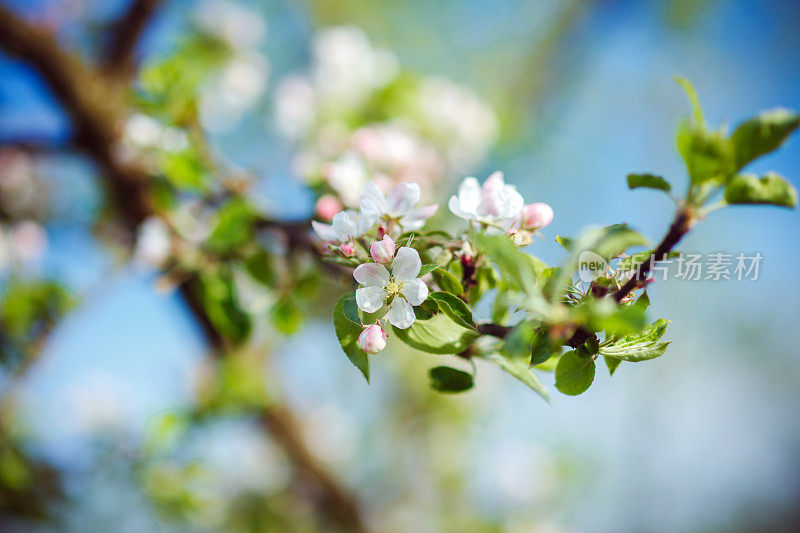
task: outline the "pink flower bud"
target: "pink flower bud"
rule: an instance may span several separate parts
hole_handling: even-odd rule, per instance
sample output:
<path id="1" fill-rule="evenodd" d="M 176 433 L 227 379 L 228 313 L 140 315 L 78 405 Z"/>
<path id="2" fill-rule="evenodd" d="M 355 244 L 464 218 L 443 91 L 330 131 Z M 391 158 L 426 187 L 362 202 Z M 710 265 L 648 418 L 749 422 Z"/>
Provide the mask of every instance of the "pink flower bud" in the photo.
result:
<path id="1" fill-rule="evenodd" d="M 547 203 L 532 203 L 524 206 L 522 212 L 522 226 L 527 229 L 536 229 L 544 227 L 548 225 L 552 222 L 554 215 L 552 208 Z"/>
<path id="2" fill-rule="evenodd" d="M 331 195 L 324 195 L 317 200 L 315 208 L 315 213 L 319 218 L 328 222 L 332 220 L 333 216 L 342 211 L 342 205 L 338 199 Z"/>
<path id="3" fill-rule="evenodd" d="M 349 257 L 355 255 L 355 248 L 353 244 L 349 242 L 345 242 L 347 243 L 342 243 L 340 247 L 340 251 L 344 256 Z"/>
<path id="4" fill-rule="evenodd" d="M 382 351 L 386 346 L 387 335 L 379 323 L 376 323 L 365 328 L 359 336 L 358 341 L 358 345 L 366 354 L 374 355 Z"/>
<path id="5" fill-rule="evenodd" d="M 374 242 L 370 247 L 369 251 L 372 258 L 376 263 L 387 264 L 393 260 L 395 252 L 396 245 L 389 235 L 384 235 L 382 240 Z"/>

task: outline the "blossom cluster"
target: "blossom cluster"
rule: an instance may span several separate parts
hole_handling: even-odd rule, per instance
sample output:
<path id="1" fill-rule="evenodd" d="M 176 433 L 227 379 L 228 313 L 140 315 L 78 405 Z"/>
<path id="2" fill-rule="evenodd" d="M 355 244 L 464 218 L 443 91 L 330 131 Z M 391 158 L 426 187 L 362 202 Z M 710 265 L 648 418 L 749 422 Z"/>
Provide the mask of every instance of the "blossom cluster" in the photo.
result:
<path id="1" fill-rule="evenodd" d="M 358 345 L 365 353 L 376 354 L 386 346 L 386 333 L 383 328 L 386 322 L 400 329 L 408 329 L 415 321 L 414 306 L 420 306 L 429 296 L 429 287 L 421 276 L 422 264 L 419 251 L 411 246 L 412 236 L 404 246 L 398 246 L 397 240 L 403 233 L 419 231 L 437 211 L 438 205 L 420 206 L 421 193 L 419 184 L 406 182 L 395 185 L 386 196 L 376 184 L 370 181 L 363 186 L 359 195 L 358 210 L 348 209 L 335 214 L 330 225 L 313 220 L 312 227 L 319 237 L 328 243 L 330 252 L 352 260 L 357 264 L 352 275 L 359 286 L 355 292 L 356 305 L 363 313 L 372 314 L 387 309 L 384 317 L 365 327 L 358 339 Z M 531 233 L 549 224 L 554 216 L 552 210 L 546 203 L 525 204 L 523 198 L 513 185 L 506 184 L 502 172 L 495 172 L 481 186 L 475 177 L 467 177 L 462 181 L 457 194 L 450 198 L 449 206 L 452 213 L 470 222 L 476 230 L 506 234 L 518 245 L 520 234 L 526 234 L 529 243 Z"/>
<path id="2" fill-rule="evenodd" d="M 497 120 L 494 114 L 471 90 L 439 77 L 421 78 L 417 83 L 407 84 L 410 74 L 402 71 L 395 56 L 387 50 L 373 45 L 361 29 L 347 26 L 327 28 L 319 32 L 312 43 L 312 61 L 308 73 L 288 75 L 277 83 L 274 95 L 274 120 L 282 134 L 299 144 L 300 150 L 294 161 L 295 173 L 321 191 L 331 193 L 319 199 L 317 215 L 326 221 L 343 206 L 356 207 L 359 202 L 359 191 L 370 180 L 385 189 L 402 182 L 417 182 L 430 195 L 443 177 L 466 171 L 483 158 L 497 136 Z M 396 88 L 404 93 L 403 104 L 380 96 Z"/>

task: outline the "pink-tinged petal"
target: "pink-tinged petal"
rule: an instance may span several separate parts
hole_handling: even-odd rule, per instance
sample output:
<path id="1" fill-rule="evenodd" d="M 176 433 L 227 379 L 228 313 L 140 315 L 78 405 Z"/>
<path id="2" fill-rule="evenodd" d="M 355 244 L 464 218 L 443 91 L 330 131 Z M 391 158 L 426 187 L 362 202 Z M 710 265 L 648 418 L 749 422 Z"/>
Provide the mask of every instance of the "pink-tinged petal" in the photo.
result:
<path id="1" fill-rule="evenodd" d="M 555 216 L 552 209 L 547 203 L 533 203 L 528 205 L 524 206 L 522 213 L 522 226 L 528 229 L 535 229 L 544 227 L 550 224 Z"/>
<path id="2" fill-rule="evenodd" d="M 387 335 L 383 329 L 379 324 L 373 324 L 366 327 L 358 337 L 358 346 L 367 354 L 374 355 L 382 351 L 386 346 Z"/>
<path id="3" fill-rule="evenodd" d="M 332 226 L 328 224 L 324 224 L 316 221 L 312 221 L 312 227 L 317 235 L 324 241 L 337 241 L 338 239 L 337 235 L 334 231 Z"/>
<path id="4" fill-rule="evenodd" d="M 354 278 L 359 284 L 370 287 L 373 286 L 381 287 L 389 282 L 390 276 L 389 272 L 383 265 L 376 263 L 367 263 L 357 266 L 353 273 Z"/>
<path id="5" fill-rule="evenodd" d="M 383 239 L 375 242 L 370 246 L 369 251 L 370 255 L 375 263 L 384 264 L 388 264 L 393 260 L 395 249 L 395 244 L 389 235 L 384 235 Z"/>
<path id="6" fill-rule="evenodd" d="M 406 298 L 409 303 L 414 306 L 418 306 L 427 299 L 429 290 L 426 284 L 421 279 L 416 279 L 406 282 L 401 290 L 401 292 Z"/>
<path id="7" fill-rule="evenodd" d="M 390 216 L 397 217 L 405 215 L 410 210 L 419 203 L 421 194 L 419 184 L 405 182 L 399 184 L 392 189 L 387 198 L 386 204 L 387 208 L 387 212 Z"/>
<path id="8" fill-rule="evenodd" d="M 407 215 L 400 219 L 399 223 L 406 231 L 416 231 L 423 227 L 428 218 L 434 215 L 438 209 L 438 205 L 432 205 L 430 206 L 417 207 L 410 210 Z"/>
<path id="9" fill-rule="evenodd" d="M 395 297 L 387 314 L 387 319 L 391 324 L 400 329 L 407 329 L 413 324 L 415 317 L 412 306 L 405 300 L 399 297 Z"/>
<path id="10" fill-rule="evenodd" d="M 359 205 L 362 215 L 371 219 L 375 219 L 386 213 L 387 209 L 386 204 L 386 200 L 383 194 L 374 183 L 370 181 L 365 184 L 362 189 L 359 201 Z"/>
<path id="11" fill-rule="evenodd" d="M 496 194 L 500 194 L 505 187 L 504 176 L 503 172 L 497 171 L 490 175 L 484 183 L 481 191 L 483 195 Z"/>
<path id="12" fill-rule="evenodd" d="M 383 306 L 386 296 L 386 294 L 382 287 L 376 286 L 368 286 L 357 289 L 355 295 L 358 308 L 365 312 L 370 313 L 376 312 Z"/>
<path id="13" fill-rule="evenodd" d="M 419 254 L 415 249 L 408 247 L 401 247 L 397 252 L 392 265 L 392 275 L 399 281 L 407 282 L 417 278 L 422 266 Z"/>

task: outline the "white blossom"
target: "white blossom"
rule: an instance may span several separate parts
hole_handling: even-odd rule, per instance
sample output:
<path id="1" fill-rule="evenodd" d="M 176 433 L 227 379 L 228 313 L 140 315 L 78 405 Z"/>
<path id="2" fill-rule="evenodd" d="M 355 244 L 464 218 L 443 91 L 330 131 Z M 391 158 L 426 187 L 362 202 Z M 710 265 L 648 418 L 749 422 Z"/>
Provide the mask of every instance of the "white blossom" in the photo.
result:
<path id="1" fill-rule="evenodd" d="M 466 220 L 471 220 L 486 224 L 495 229 L 507 231 L 518 221 L 525 201 L 514 186 L 505 184 L 502 172 L 498 172 L 492 174 L 481 186 L 475 177 L 468 177 L 463 180 L 458 189 L 458 194 L 451 197 L 449 201 L 449 208 L 455 215 Z"/>
<path id="2" fill-rule="evenodd" d="M 359 203 L 362 214 L 376 218 L 386 217 L 398 220 L 401 227 L 406 230 L 418 230 L 425 224 L 426 220 L 435 214 L 438 206 L 436 205 L 417 207 L 421 194 L 419 185 L 415 183 L 401 183 L 394 187 L 388 196 L 384 195 L 373 182 L 367 182 L 362 190 Z"/>
<path id="3" fill-rule="evenodd" d="M 428 287 L 418 276 L 421 269 L 421 260 L 418 252 L 412 248 L 401 247 L 394 258 L 391 275 L 384 265 L 377 263 L 368 263 L 358 266 L 352 275 L 361 286 L 356 291 L 356 303 L 363 312 L 372 313 L 378 311 L 385 303 L 389 301 L 389 310 L 386 317 L 389 322 L 400 329 L 407 329 L 413 324 L 415 317 L 412 306 L 420 306 L 428 297 Z"/>
<path id="4" fill-rule="evenodd" d="M 134 258 L 137 262 L 157 268 L 161 267 L 170 255 L 171 249 L 171 239 L 169 229 L 165 223 L 160 219 L 156 217 L 150 217 L 143 222 L 138 229 Z"/>
<path id="5" fill-rule="evenodd" d="M 374 218 L 364 216 L 359 212 L 352 210 L 346 210 L 337 214 L 333 217 L 332 224 L 326 224 L 315 221 L 312 221 L 312 227 L 319 237 L 325 241 L 333 242 L 346 243 L 356 238 L 361 236 L 369 230 L 374 223 Z"/>

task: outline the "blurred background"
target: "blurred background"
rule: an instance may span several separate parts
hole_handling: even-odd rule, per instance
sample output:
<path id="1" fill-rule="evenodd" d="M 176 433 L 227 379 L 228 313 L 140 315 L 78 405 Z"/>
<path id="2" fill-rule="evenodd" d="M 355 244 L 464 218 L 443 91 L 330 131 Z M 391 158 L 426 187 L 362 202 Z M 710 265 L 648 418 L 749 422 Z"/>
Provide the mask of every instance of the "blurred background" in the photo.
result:
<path id="1" fill-rule="evenodd" d="M 529 250 L 554 265 L 564 256 L 553 237 L 576 234 L 586 225 L 628 222 L 656 242 L 667 228 L 674 206 L 660 194 L 627 190 L 626 172 L 655 172 L 683 184 L 684 169 L 673 148 L 673 128 L 689 107 L 672 77 L 678 73 L 694 81 L 710 124 L 735 123 L 769 107 L 800 108 L 800 4 L 789 0 L 549 1 L 502 0 L 168 1 L 154 11 L 135 53 L 144 69 L 136 82 L 155 93 L 168 60 L 199 67 L 212 54 L 199 36 L 213 35 L 231 50 L 199 87 L 198 121 L 213 157 L 233 169 L 258 175 L 249 198 L 265 212 L 281 220 L 305 220 L 318 210 L 319 172 L 344 202 L 360 187 L 359 163 L 339 148 L 340 138 L 360 131 L 392 165 L 409 165 L 438 202 L 452 193 L 460 177 L 502 170 L 528 201 L 548 202 L 556 218 Z M 554 393 L 550 406 L 497 368 L 480 368 L 475 389 L 459 396 L 428 391 L 427 371 L 441 360 L 397 345 L 373 358 L 369 385 L 340 352 L 329 312 L 342 287 L 322 276 L 297 328 L 286 325 L 286 313 L 259 327 L 226 376 L 233 394 L 266 394 L 291 408 L 311 455 L 357 497 L 363 520 L 374 531 L 638 532 L 795 531 L 800 510 L 800 353 L 793 335 L 799 315 L 800 216 L 781 209 L 734 208 L 712 215 L 681 244 L 684 251 L 763 254 L 758 281 L 666 281 L 651 287 L 651 316 L 671 318 L 667 355 L 642 365 L 623 365 L 611 379 L 602 367 L 592 388 L 577 398 Z M 0 53 L 0 228 L 0 285 L 6 302 L 38 280 L 36 297 L 65 312 L 42 337 L 13 345 L 12 319 L 25 311 L 4 313 L 3 398 L 13 396 L 13 432 L 0 436 L 0 528 L 4 531 L 330 531 L 334 526 L 316 517 L 284 444 L 244 409 L 215 410 L 212 416 L 187 416 L 202 401 L 209 351 L 201 323 L 158 268 L 158 238 L 141 237 L 130 262 L 103 221 L 108 208 L 97 166 L 69 146 L 74 127 L 46 83 L 25 61 Z M 91 59 L 105 43 L 103 31 L 127 10 L 128 1 L 2 0 L 3 7 L 55 32 L 61 45 Z M 148 107 L 134 97 L 123 140 L 138 153 L 179 151 L 191 139 L 148 116 Z M 800 144 L 794 140 L 759 164 L 753 170 L 776 169 L 800 187 Z M 13 351 L 23 345 L 38 354 L 32 362 Z M 374 117 L 359 107 L 366 98 L 376 103 Z M 244 306 L 261 309 L 258 293 Z M 199 216 L 189 219 L 187 233 L 197 229 Z"/>

